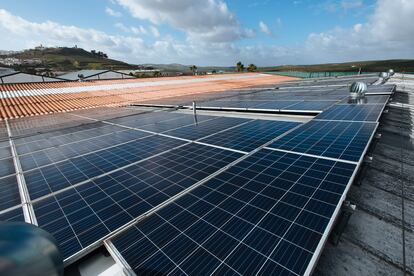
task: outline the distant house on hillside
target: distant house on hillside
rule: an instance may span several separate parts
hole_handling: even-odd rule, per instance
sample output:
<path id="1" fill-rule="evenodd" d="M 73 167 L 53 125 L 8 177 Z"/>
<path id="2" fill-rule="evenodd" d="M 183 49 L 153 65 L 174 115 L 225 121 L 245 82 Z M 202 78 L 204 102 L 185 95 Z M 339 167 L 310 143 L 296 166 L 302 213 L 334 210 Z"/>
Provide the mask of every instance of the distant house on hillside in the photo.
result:
<path id="1" fill-rule="evenodd" d="M 73 81 L 80 80 L 101 80 L 122 79 L 129 79 L 134 78 L 134 77 L 124 73 L 110 70 L 79 70 L 81 71 L 72 72 L 61 75 L 58 77 L 67 80 Z"/>
<path id="2" fill-rule="evenodd" d="M 9 71 L 1 72 L 0 70 L 0 84 L 5 84 L 26 83 L 31 83 L 52 82 L 57 82 L 64 81 L 63 79 L 57 78 L 38 75 L 26 73 L 15 71 Z"/>

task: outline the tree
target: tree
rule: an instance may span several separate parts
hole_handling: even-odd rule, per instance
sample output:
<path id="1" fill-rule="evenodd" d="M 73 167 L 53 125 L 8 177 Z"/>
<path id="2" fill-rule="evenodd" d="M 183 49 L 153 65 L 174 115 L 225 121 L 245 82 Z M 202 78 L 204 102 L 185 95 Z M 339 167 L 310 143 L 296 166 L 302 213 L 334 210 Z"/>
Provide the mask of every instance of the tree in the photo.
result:
<path id="1" fill-rule="evenodd" d="M 73 61 L 73 65 L 75 68 L 79 68 L 80 66 L 80 65 L 79 61 L 75 60 Z"/>
<path id="2" fill-rule="evenodd" d="M 257 66 L 253 64 L 250 64 L 247 69 L 247 71 L 252 72 L 256 71 L 257 70 Z"/>
<path id="3" fill-rule="evenodd" d="M 194 75 L 198 74 L 197 73 L 197 66 L 195 65 L 193 65 L 189 67 L 193 74 Z"/>
<path id="4" fill-rule="evenodd" d="M 244 70 L 244 66 L 240 60 L 239 62 L 237 62 L 236 66 L 237 72 L 243 72 Z"/>

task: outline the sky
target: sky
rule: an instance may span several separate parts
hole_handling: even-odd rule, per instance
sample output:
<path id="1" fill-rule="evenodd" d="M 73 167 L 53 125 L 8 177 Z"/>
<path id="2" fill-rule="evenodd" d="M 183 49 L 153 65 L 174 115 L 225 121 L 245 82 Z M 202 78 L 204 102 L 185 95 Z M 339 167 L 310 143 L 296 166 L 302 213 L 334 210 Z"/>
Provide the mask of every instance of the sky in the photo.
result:
<path id="1" fill-rule="evenodd" d="M 289 64 L 308 64 L 380 59 L 414 58 L 414 0 L 220 0 L 35 0 L 0 0 L 0 50 L 21 50 L 40 45 L 47 46 L 77 46 L 89 50 L 95 49 L 107 53 L 109 57 L 136 64 L 153 63 L 179 63 L 184 64 L 230 66 L 241 60 L 244 64 L 253 63 L 260 66 L 267 66 Z"/>

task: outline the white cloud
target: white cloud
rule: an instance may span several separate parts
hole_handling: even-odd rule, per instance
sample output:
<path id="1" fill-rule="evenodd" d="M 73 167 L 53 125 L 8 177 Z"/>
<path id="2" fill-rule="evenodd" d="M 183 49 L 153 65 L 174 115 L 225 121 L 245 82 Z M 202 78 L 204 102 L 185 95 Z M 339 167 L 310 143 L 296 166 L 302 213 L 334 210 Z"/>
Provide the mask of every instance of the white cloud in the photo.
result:
<path id="1" fill-rule="evenodd" d="M 362 7 L 363 5 L 363 1 L 361 0 L 343 0 L 340 2 L 340 6 L 345 10 L 348 10 Z"/>
<path id="2" fill-rule="evenodd" d="M 146 28 L 141 25 L 137 26 L 139 27 L 132 27 L 130 28 L 133 33 L 136 34 L 144 34 L 144 35 L 148 33 Z"/>
<path id="3" fill-rule="evenodd" d="M 253 53 L 256 51 L 249 49 L 239 48 L 230 43 L 219 43 L 195 44 L 190 41 L 178 41 L 173 38 L 169 37 L 162 38 L 158 37 L 156 41 L 152 43 L 147 43 L 139 37 L 127 35 L 111 35 L 95 29 L 87 29 L 74 26 L 63 25 L 52 21 L 47 21 L 39 23 L 29 21 L 13 14 L 3 9 L 0 9 L 0 36 L 5 37 L 9 39 L 0 41 L 0 49 L 9 49 L 18 50 L 33 47 L 41 44 L 52 47 L 57 46 L 65 46 L 70 47 L 77 45 L 87 50 L 96 49 L 108 53 L 111 58 L 121 59 L 131 63 L 174 63 L 208 65 L 229 65 L 234 63 L 247 52 Z M 115 26 L 128 34 L 143 34 L 147 32 L 157 36 L 157 31 L 156 27 L 147 29 L 141 26 L 135 27 L 128 27 L 121 23 L 117 23 Z M 248 58 L 246 55 L 244 61 L 250 59 L 252 63 L 254 55 Z"/>
<path id="4" fill-rule="evenodd" d="M 115 11 L 112 9 L 108 7 L 106 7 L 105 12 L 109 15 L 113 17 L 121 17 L 122 15 L 122 13 L 117 11 Z"/>
<path id="5" fill-rule="evenodd" d="M 271 35 L 271 32 L 268 26 L 262 21 L 260 21 L 259 24 L 260 31 L 268 35 Z"/>
<path id="6" fill-rule="evenodd" d="M 123 24 L 123 23 L 118 22 L 114 24 L 115 27 L 124 32 L 129 32 L 132 30 Z"/>
<path id="7" fill-rule="evenodd" d="M 149 29 L 154 37 L 160 37 L 160 34 L 158 30 L 155 26 L 150 26 Z"/>
<path id="8" fill-rule="evenodd" d="M 412 20 L 414 13 L 414 1 L 408 0 L 379 0 L 376 5 L 374 12 L 369 18 L 368 22 L 363 24 L 355 24 L 351 29 L 336 28 L 330 31 L 321 33 L 311 33 L 308 37 L 306 46 L 309 53 L 315 53 L 314 57 L 322 62 L 329 60 L 346 60 L 396 58 L 413 58 L 414 36 L 414 24 L 412 24 Z"/>
<path id="9" fill-rule="evenodd" d="M 173 27 L 184 31 L 187 35 L 188 40 L 195 42 L 206 42 L 219 43 L 236 41 L 242 38 L 248 37 L 244 29 L 241 28 L 239 23 L 234 14 L 230 12 L 226 4 L 220 0 L 197 1 L 189 0 L 117 0 L 118 3 L 129 11 L 131 15 L 137 18 L 147 20 L 158 26 L 163 23 L 168 24 Z"/>
<path id="10" fill-rule="evenodd" d="M 144 35 L 148 34 L 148 32 L 146 28 L 141 25 L 134 27 L 135 26 L 128 27 L 123 24 L 124 23 L 118 22 L 114 24 L 115 27 L 122 31 L 126 33 L 132 33 L 136 35 Z"/>

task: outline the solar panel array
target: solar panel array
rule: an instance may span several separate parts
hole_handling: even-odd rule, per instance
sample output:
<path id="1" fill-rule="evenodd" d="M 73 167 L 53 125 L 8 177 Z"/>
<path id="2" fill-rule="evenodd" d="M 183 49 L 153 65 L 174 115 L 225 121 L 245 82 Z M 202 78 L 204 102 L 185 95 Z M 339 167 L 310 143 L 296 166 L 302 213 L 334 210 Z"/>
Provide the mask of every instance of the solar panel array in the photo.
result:
<path id="1" fill-rule="evenodd" d="M 102 238 L 106 235 L 158 205 L 209 175 L 219 170 L 238 158 L 241 154 L 201 145 L 187 144 L 187 145 L 148 159 L 144 161 L 107 175 L 99 177 L 89 182 L 64 191 L 35 203 L 34 208 L 39 225 L 54 235 L 60 244 L 64 257 L 67 258 Z"/>
<path id="2" fill-rule="evenodd" d="M 123 234 L 113 239 L 113 243 L 137 275 L 152 273 L 162 275 L 225 275 L 229 274 L 254 275 L 300 275 L 304 274 L 335 209 L 353 173 L 356 166 L 339 162 L 268 150 L 264 149 L 254 154 L 185 195 L 170 205 L 130 228 Z"/>
<path id="3" fill-rule="evenodd" d="M 366 146 L 377 126 L 376 123 L 346 122 L 333 121 L 312 121 L 296 129 L 280 139 L 269 145 L 269 148 L 279 149 L 296 152 L 346 160 L 358 162 Z"/>
<path id="4" fill-rule="evenodd" d="M 242 125 L 207 137 L 198 141 L 205 143 L 218 146 L 246 152 L 246 153 L 251 151 L 271 140 L 281 135 L 291 129 L 301 124 L 300 123 L 294 122 L 286 122 L 263 120 L 254 120 Z"/>
<path id="5" fill-rule="evenodd" d="M 232 97 L 232 93 L 223 93 L 223 99 L 214 101 L 245 108 L 252 106 L 274 109 L 324 111 L 308 123 L 199 115 L 195 116 L 181 112 L 163 112 L 119 111 L 89 113 L 85 111 L 66 114 L 62 124 L 69 123 L 67 129 L 53 119 L 49 131 L 33 135 L 26 125 L 20 133 L 18 126 L 25 125 L 17 121 L 10 126 L 17 136 L 0 142 L 0 221 L 24 221 L 22 206 L 33 209 L 38 225 L 53 234 L 58 241 L 66 262 L 71 262 L 102 244 L 103 239 L 119 260 L 138 274 L 150 273 L 173 274 L 276 274 L 297 275 L 310 274 L 337 213 L 372 137 L 388 96 L 373 96 L 367 103 L 348 105 L 346 85 L 339 81 L 337 86 L 313 87 L 282 87 L 278 90 L 244 92 Z M 17 175 L 23 178 L 31 201 L 22 205 L 20 192 L 17 184 Z M 18 154 L 13 159 L 12 149 Z M 72 123 L 67 116 L 75 118 Z"/>
<path id="6" fill-rule="evenodd" d="M 261 149 L 254 145 L 245 152 L 251 151 L 255 146 L 258 151 L 243 157 L 241 161 L 149 216 L 143 217 L 135 224 L 108 240 L 109 246 L 118 253 L 115 258 L 138 274 L 150 273 L 164 275 L 225 274 L 258 275 L 306 275 L 310 274 L 360 163 L 376 129 L 378 119 L 389 97 L 373 96 L 372 100 L 359 105 L 340 102 L 320 114 L 328 113 L 323 120 L 316 119 L 295 128 Z M 246 126 L 253 125 L 254 121 L 242 125 L 247 134 L 240 132 L 237 127 L 199 140 L 207 143 L 240 150 L 249 139 L 266 136 L 266 131 L 260 131 L 260 124 L 265 129 L 272 129 L 260 123 L 249 130 Z M 330 109 L 340 109 L 345 107 L 353 110 L 346 118 L 331 115 Z"/>
<path id="7" fill-rule="evenodd" d="M 324 112 L 315 117 L 315 119 L 327 120 L 344 121 L 369 121 L 374 122 L 378 121 L 379 117 L 383 110 L 384 104 L 365 105 L 345 104 L 341 104 L 339 105 L 335 105 L 330 108 Z"/>

